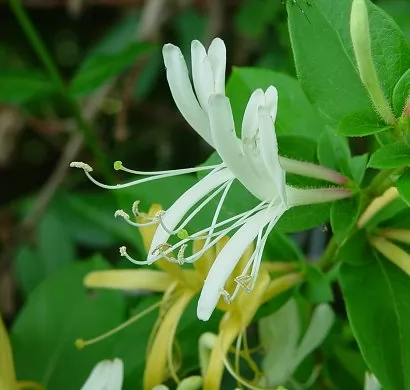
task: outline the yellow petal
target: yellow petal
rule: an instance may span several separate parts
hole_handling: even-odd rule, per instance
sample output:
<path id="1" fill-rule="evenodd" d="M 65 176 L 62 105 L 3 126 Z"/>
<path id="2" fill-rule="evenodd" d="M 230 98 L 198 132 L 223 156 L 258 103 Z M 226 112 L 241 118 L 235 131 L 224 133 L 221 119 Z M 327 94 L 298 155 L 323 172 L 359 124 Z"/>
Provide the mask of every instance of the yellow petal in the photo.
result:
<path id="1" fill-rule="evenodd" d="M 147 290 L 157 292 L 163 292 L 170 286 L 173 281 L 172 277 L 165 272 L 145 269 L 139 269 L 135 270 L 112 270 L 91 272 L 85 276 L 84 281 L 85 286 L 92 288 L 104 288 L 125 290 L 129 290 L 133 291 L 138 290 Z"/>
<path id="2" fill-rule="evenodd" d="M 146 252 L 149 250 L 151 243 L 153 237 L 157 228 L 157 224 L 153 225 L 150 225 L 142 227 L 138 227 L 140 232 L 143 240 L 144 247 Z M 162 210 L 162 209 L 161 205 L 157 204 L 153 204 L 150 208 L 147 215 L 150 217 L 154 217 L 158 212 Z M 137 217 L 137 221 L 138 223 L 142 223 L 147 222 L 141 217 Z"/>
<path id="3" fill-rule="evenodd" d="M 198 260 L 193 263 L 194 267 L 197 271 L 202 279 L 202 284 L 205 279 L 214 260 L 216 256 L 215 251 L 215 247 L 213 246 L 206 251 Z M 193 240 L 193 253 L 197 253 L 202 250 L 206 240 Z"/>
<path id="4" fill-rule="evenodd" d="M 253 290 L 249 294 L 243 291 L 239 294 L 236 300 L 230 305 L 230 309 L 224 316 L 220 325 L 220 331 L 214 347 L 211 354 L 209 365 L 204 377 L 204 381 L 203 390 L 208 390 L 219 389 L 224 369 L 224 358 L 229 348 L 237 337 L 248 325 L 262 302 L 264 296 L 269 284 L 270 280 L 268 273 L 261 269 L 260 273 Z"/>
<path id="5" fill-rule="evenodd" d="M 150 390 L 157 385 L 163 383 L 166 373 L 169 348 L 172 348 L 172 344 L 174 340 L 177 326 L 180 318 L 190 300 L 196 294 L 190 290 L 185 290 L 182 294 L 169 309 L 166 313 L 153 342 L 150 350 L 148 354 L 144 374 L 144 390 Z"/>
<path id="6" fill-rule="evenodd" d="M 16 379 L 11 348 L 7 331 L 0 315 L 0 389 L 15 390 L 16 388 Z"/>
<path id="7" fill-rule="evenodd" d="M 396 187 L 389 187 L 381 196 L 375 197 L 363 213 L 359 219 L 357 223 L 358 228 L 363 228 L 367 223 L 371 219 L 382 209 L 400 196 Z"/>
<path id="8" fill-rule="evenodd" d="M 283 292 L 288 290 L 293 287 L 303 279 L 303 275 L 299 273 L 292 273 L 277 278 L 270 282 L 266 291 L 263 298 L 263 303 L 269 300 L 273 297 L 278 295 Z"/>
<path id="9" fill-rule="evenodd" d="M 410 244 L 410 230 L 402 229 L 386 228 L 380 230 L 380 234 L 385 237 L 400 242 L 407 244 Z"/>
<path id="10" fill-rule="evenodd" d="M 403 270 L 406 274 L 410 276 L 410 255 L 405 251 L 403 249 L 382 237 L 372 237 L 369 241 L 373 247 L 374 247 L 389 260 Z"/>

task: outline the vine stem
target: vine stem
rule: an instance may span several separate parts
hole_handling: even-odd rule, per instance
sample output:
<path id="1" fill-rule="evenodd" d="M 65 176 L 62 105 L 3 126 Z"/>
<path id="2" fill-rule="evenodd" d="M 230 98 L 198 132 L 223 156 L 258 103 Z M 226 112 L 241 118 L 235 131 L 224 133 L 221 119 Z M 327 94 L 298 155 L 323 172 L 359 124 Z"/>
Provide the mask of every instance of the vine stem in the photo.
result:
<path id="1" fill-rule="evenodd" d="M 48 52 L 36 29 L 27 14 L 24 8 L 21 4 L 20 0 L 9 0 L 10 7 L 26 36 L 35 52 L 45 68 L 58 90 L 65 99 L 71 111 L 79 130 L 82 134 L 87 145 L 101 169 L 103 174 L 108 181 L 113 180 L 113 175 L 106 161 L 105 155 L 99 147 L 99 143 L 98 139 L 83 116 L 78 102 L 70 93 L 65 84 L 54 61 Z"/>
<path id="2" fill-rule="evenodd" d="M 338 248 L 338 245 L 334 236 L 332 236 L 322 256 L 315 264 L 319 269 L 326 270 L 332 263 L 334 259 L 336 252 Z"/>

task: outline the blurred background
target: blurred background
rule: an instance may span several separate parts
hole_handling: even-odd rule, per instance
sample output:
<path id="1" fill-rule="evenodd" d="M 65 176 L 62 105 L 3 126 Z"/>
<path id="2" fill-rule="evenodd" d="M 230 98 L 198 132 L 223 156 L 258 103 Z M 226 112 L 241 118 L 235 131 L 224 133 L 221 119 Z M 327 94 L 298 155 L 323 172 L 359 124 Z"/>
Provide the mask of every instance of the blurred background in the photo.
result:
<path id="1" fill-rule="evenodd" d="M 170 169 L 195 166 L 205 161 L 211 151 L 182 118 L 174 103 L 167 84 L 161 50 L 163 44 L 169 42 L 179 46 L 188 59 L 191 41 L 196 38 L 207 46 L 216 35 L 223 38 L 227 47 L 227 80 L 232 66 L 255 66 L 269 68 L 295 76 L 292 54 L 287 28 L 285 4 L 279 0 L 26 0 L 22 4 L 42 38 L 69 93 L 58 90 L 6 1 L 0 1 L 0 247 L 0 310 L 7 324 L 12 324 L 23 305 L 39 284 L 72 262 L 80 262 L 98 254 L 108 263 L 121 267 L 131 266 L 118 255 L 118 247 L 125 242 L 132 242 L 135 259 L 144 256 L 138 234 L 121 221 L 115 220 L 113 216 L 115 209 L 141 199 L 141 209 L 145 209 L 153 202 L 160 202 L 165 207 L 195 179 L 188 177 L 169 184 L 165 191 L 155 183 L 119 195 L 99 189 L 88 182 L 81 171 L 69 169 L 69 163 L 74 160 L 85 161 L 94 167 L 97 177 L 110 184 L 126 180 L 127 176 L 112 170 L 113 161 L 120 160 L 129 168 L 144 170 Z M 391 14 L 410 39 L 410 0 L 375 1 Z M 293 2 L 308 19 L 311 0 L 298 0 Z"/>

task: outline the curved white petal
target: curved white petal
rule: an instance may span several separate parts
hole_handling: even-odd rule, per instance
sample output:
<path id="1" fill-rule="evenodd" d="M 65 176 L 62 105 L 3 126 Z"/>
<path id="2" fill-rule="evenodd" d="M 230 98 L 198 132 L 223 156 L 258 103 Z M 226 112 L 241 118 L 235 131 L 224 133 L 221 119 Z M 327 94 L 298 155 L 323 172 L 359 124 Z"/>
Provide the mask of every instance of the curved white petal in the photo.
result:
<path id="1" fill-rule="evenodd" d="M 111 365 L 111 369 L 110 376 L 104 389 L 105 390 L 120 390 L 122 389 L 123 377 L 123 363 L 121 359 L 115 358 L 117 359 L 114 359 Z"/>
<path id="2" fill-rule="evenodd" d="M 162 219 L 163 223 L 169 230 L 173 230 L 192 206 L 193 206 L 210 192 L 233 177 L 232 173 L 228 169 L 224 168 L 214 173 L 211 173 L 206 176 L 180 196 L 166 212 Z M 159 224 L 153 237 L 147 259 L 149 263 L 156 257 L 152 253 L 158 246 L 167 242 L 170 234 Z"/>
<path id="3" fill-rule="evenodd" d="M 107 360 L 101 361 L 95 366 L 84 384 L 81 388 L 81 390 L 121 390 L 123 378 L 123 362 L 119 359 L 114 359 L 113 361 Z"/>
<path id="4" fill-rule="evenodd" d="M 264 228 L 270 221 L 276 217 L 276 209 L 263 210 L 250 217 L 246 223 L 237 231 L 223 248 L 216 258 L 207 276 L 199 298 L 197 310 L 197 315 L 200 320 L 207 321 L 211 315 L 217 304 L 225 284 L 245 250 L 258 234 L 260 230 Z"/>
<path id="5" fill-rule="evenodd" d="M 203 110 L 206 112 L 208 111 L 208 104 L 209 98 L 211 94 L 215 93 L 214 86 L 214 76 L 212 71 L 211 64 L 207 56 L 205 49 L 202 44 L 198 40 L 193 40 L 191 46 L 192 74 L 195 91 L 200 104 Z"/>
<path id="6" fill-rule="evenodd" d="M 225 94 L 225 83 L 226 61 L 226 48 L 223 40 L 219 38 L 215 38 L 211 43 L 208 50 L 208 58 L 210 62 L 214 78 L 214 89 L 215 93 Z"/>
<path id="7" fill-rule="evenodd" d="M 287 200 L 285 188 L 286 187 L 285 172 L 280 164 L 279 159 L 277 140 L 274 126 L 274 122 L 271 117 L 268 108 L 264 107 L 259 107 L 258 111 L 260 138 L 260 147 L 263 161 L 271 179 L 272 179 L 272 192 L 279 195 L 284 203 L 287 204 Z M 276 187 L 276 191 L 274 191 L 274 187 Z"/>
<path id="8" fill-rule="evenodd" d="M 210 132 L 208 118 L 205 112 L 201 108 L 195 95 L 190 81 L 186 64 L 182 54 L 179 48 L 171 44 L 166 44 L 163 48 L 163 54 L 167 77 L 168 82 L 170 87 L 171 93 L 178 108 L 183 116 L 194 130 L 207 142 L 212 146 L 214 146 Z"/>
<path id="9" fill-rule="evenodd" d="M 278 102 L 278 94 L 277 89 L 273 86 L 269 86 L 265 94 L 266 103 L 265 104 L 268 109 L 273 121 L 276 121 Z"/>
<path id="10" fill-rule="evenodd" d="M 209 115 L 211 131 L 216 150 L 228 168 L 232 171 L 235 176 L 250 192 L 261 200 L 270 200 L 269 182 L 256 177 L 252 169 L 243 153 L 240 140 L 236 137 L 233 116 L 229 100 L 226 96 L 219 94 L 215 94 L 210 97 L 209 104 Z"/>

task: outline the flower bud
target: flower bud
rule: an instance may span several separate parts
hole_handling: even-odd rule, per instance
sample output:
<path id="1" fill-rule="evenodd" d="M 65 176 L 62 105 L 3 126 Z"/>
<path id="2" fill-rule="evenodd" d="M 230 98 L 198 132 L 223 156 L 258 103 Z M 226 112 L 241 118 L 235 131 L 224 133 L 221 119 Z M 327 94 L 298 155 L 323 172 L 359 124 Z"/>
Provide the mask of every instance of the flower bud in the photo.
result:
<path id="1" fill-rule="evenodd" d="M 394 125 L 396 120 L 389 103 L 382 90 L 378 79 L 371 52 L 371 43 L 367 8 L 364 0 L 353 0 L 350 21 L 350 32 L 359 73 L 360 77 L 368 92 L 376 110 L 380 116 L 387 124 Z"/>

